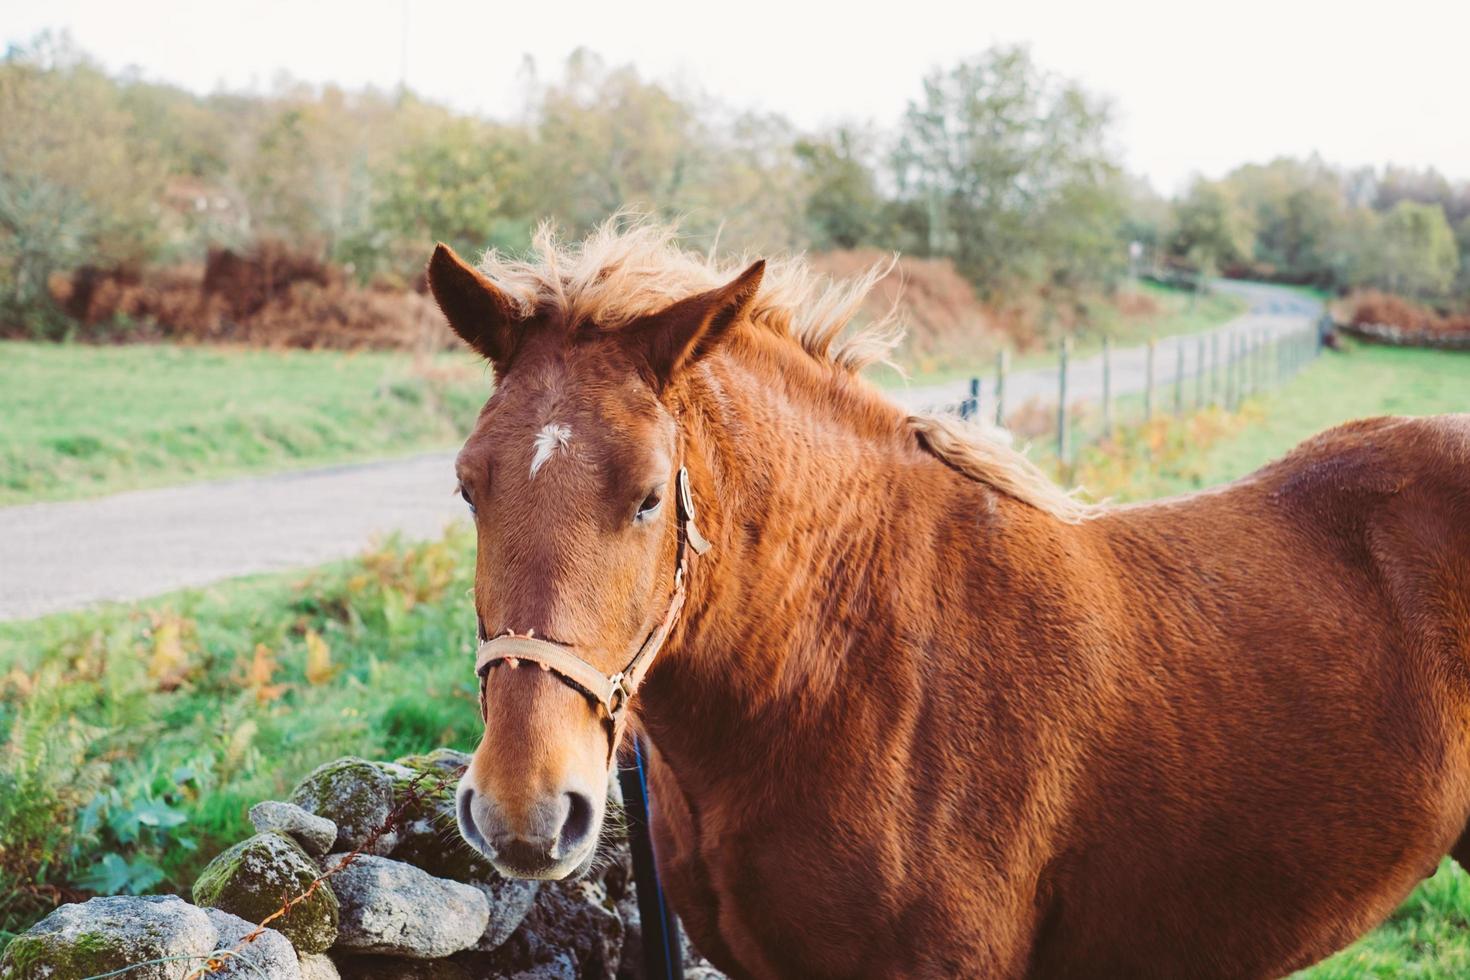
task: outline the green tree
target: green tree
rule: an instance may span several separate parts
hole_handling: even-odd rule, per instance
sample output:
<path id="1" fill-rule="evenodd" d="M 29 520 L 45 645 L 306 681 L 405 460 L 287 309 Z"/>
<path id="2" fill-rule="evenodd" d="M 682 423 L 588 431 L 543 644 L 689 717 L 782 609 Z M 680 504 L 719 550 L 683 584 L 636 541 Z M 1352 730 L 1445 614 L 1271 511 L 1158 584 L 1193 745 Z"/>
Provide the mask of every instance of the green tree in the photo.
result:
<path id="1" fill-rule="evenodd" d="M 1255 232 L 1251 256 L 1261 274 L 1292 281 L 1328 284 L 1333 276 L 1327 253 L 1336 228 L 1342 221 L 1346 206 L 1342 178 L 1317 158 L 1302 161 L 1282 157 L 1267 164 L 1253 164 L 1236 169 L 1223 180 L 1232 195 L 1250 215 Z"/>
<path id="2" fill-rule="evenodd" d="M 28 46 L 11 48 L 0 63 L 0 119 L 4 120 L 5 137 L 0 140 L 0 316 L 30 323 L 35 330 L 49 331 L 57 327 L 49 301 L 49 276 L 79 264 L 141 264 L 154 256 L 160 243 L 159 203 L 166 170 L 155 147 L 135 134 L 115 83 L 62 36 L 44 35 Z"/>
<path id="3" fill-rule="evenodd" d="M 951 256 L 961 270 L 988 293 L 1043 283 L 1072 286 L 1105 283 L 1117 275 L 1127 257 L 1120 233 L 1125 190 L 1107 138 L 1111 113 L 1106 103 L 1036 67 L 1025 47 L 998 47 L 947 70 L 926 77 L 922 99 L 910 103 L 903 120 L 893 162 L 899 194 L 911 204 L 905 214 L 920 225 L 910 230 L 927 254 Z"/>
<path id="4" fill-rule="evenodd" d="M 1460 267 L 1458 276 L 1456 280 L 1455 291 L 1459 300 L 1470 308 L 1470 213 L 1460 221 L 1456 229 L 1456 242 L 1460 258 Z"/>
<path id="5" fill-rule="evenodd" d="M 367 216 L 344 241 L 338 257 L 352 264 L 361 276 L 405 274 L 422 266 L 428 245 L 442 240 L 468 255 L 489 247 L 513 250 L 525 246 L 530 236 L 530 218 L 517 194 L 524 195 L 532 180 L 525 168 L 526 142 L 520 131 L 469 118 L 443 114 L 426 121 L 372 176 Z"/>
<path id="6" fill-rule="evenodd" d="M 862 245 L 883 244 L 887 237 L 884 227 L 885 201 L 878 188 L 875 171 L 865 159 L 868 140 L 860 132 L 848 127 L 840 127 L 828 134 L 798 139 L 794 149 L 805 178 L 805 210 L 807 229 L 813 247 L 820 249 L 852 249 Z"/>
<path id="7" fill-rule="evenodd" d="M 1219 272 L 1224 265 L 1248 259 L 1252 252 L 1254 236 L 1250 215 L 1239 203 L 1225 184 L 1197 178 L 1182 198 L 1175 203 L 1168 248 L 1172 254 L 1189 262 L 1200 273 L 1201 283 Z"/>
<path id="8" fill-rule="evenodd" d="M 1364 278 L 1388 290 L 1424 298 L 1441 298 L 1448 293 L 1459 270 L 1460 258 L 1454 235 L 1440 205 L 1418 203 L 1405 199 L 1398 202 L 1380 221 L 1370 265 Z"/>
<path id="9" fill-rule="evenodd" d="M 631 66 L 609 69 L 597 55 L 581 49 L 569 57 L 562 80 L 541 89 L 535 101 L 533 157 L 536 176 L 536 211 L 554 219 L 567 235 L 578 235 L 621 208 L 629 207 L 674 217 L 686 196 L 690 177 L 706 162 L 700 159 L 706 140 L 694 106 L 655 83 L 645 82 Z"/>

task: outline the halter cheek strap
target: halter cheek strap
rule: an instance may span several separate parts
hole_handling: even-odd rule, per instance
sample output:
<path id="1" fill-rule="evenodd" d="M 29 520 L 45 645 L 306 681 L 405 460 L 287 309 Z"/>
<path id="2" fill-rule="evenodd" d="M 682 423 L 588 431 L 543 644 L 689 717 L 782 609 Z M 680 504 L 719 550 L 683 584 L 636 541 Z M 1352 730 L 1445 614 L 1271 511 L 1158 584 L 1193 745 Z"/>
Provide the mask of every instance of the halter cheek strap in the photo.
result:
<path id="1" fill-rule="evenodd" d="M 528 636 L 505 633 L 480 643 L 476 661 L 482 719 L 488 720 L 486 691 L 490 667 L 501 661 L 529 661 L 538 664 L 587 697 L 604 713 L 611 725 L 611 748 L 616 746 L 628 704 L 670 633 L 685 602 L 689 551 L 703 555 L 712 546 L 698 528 L 686 467 L 680 467 L 676 479 L 678 522 L 674 589 L 665 615 L 641 643 L 621 670 L 607 675 L 579 655 L 569 646 Z"/>

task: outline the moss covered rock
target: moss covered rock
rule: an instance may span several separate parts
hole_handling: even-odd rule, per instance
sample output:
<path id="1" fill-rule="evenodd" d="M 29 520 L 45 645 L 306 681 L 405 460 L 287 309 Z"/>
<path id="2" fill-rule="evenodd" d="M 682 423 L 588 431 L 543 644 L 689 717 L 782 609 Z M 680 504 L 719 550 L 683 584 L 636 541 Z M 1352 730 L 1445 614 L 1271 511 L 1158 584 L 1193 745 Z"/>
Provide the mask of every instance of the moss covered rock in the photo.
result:
<path id="1" fill-rule="evenodd" d="M 290 795 L 289 801 L 336 824 L 337 835 L 331 851 L 348 852 L 362 847 L 373 833 L 385 824 L 395 805 L 395 785 L 412 777 L 414 773 L 406 767 L 372 762 L 357 757 L 346 757 L 320 766 L 302 780 Z M 397 833 L 390 829 L 380 836 L 368 852 L 384 856 L 390 853 L 398 842 Z"/>
<path id="2" fill-rule="evenodd" d="M 196 903 L 224 910 L 256 924 L 279 909 L 286 900 L 303 893 L 320 872 L 307 854 L 290 838 L 272 831 L 255 835 L 220 854 L 203 871 L 192 889 Z M 295 906 L 288 914 L 269 923 L 303 953 L 325 952 L 338 938 L 339 904 L 328 882 L 321 883 L 309 899 Z"/>
<path id="3" fill-rule="evenodd" d="M 162 958 L 197 957 L 196 966 L 215 948 L 219 933 L 204 911 L 173 896 L 117 896 L 96 898 L 83 903 L 62 905 L 27 932 L 13 939 L 0 962 L 0 976 L 7 980 L 76 980 Z M 127 975 L 132 980 L 171 980 L 187 972 L 183 967 L 192 961 L 172 961 L 138 966 Z"/>
<path id="4" fill-rule="evenodd" d="M 456 777 L 463 772 L 471 760 L 470 754 L 446 747 L 439 747 L 427 753 L 405 756 L 395 760 L 395 764 L 420 772 L 425 772 L 437 775 L 446 774 Z"/>

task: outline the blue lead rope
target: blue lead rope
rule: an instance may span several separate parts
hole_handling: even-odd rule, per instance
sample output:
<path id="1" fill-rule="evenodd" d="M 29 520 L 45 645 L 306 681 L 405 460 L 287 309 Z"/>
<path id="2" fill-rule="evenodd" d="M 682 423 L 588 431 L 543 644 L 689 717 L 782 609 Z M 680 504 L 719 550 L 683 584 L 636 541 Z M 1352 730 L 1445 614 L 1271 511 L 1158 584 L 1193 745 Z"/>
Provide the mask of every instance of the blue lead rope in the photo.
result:
<path id="1" fill-rule="evenodd" d="M 634 738 L 633 743 L 633 767 L 619 769 L 619 780 L 624 802 L 639 908 L 645 976 L 649 980 L 683 980 L 682 950 L 677 919 L 668 907 L 658 879 L 649 827 L 649 801 L 642 740 Z"/>

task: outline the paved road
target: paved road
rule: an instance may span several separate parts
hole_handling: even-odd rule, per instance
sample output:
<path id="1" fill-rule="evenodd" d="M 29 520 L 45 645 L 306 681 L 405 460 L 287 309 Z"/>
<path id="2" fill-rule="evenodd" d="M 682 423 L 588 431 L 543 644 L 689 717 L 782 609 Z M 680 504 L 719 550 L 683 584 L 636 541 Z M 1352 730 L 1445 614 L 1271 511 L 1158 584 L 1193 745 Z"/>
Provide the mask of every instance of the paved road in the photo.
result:
<path id="1" fill-rule="evenodd" d="M 1200 338 L 1204 339 L 1208 358 L 1212 334 L 1218 334 L 1221 356 L 1225 356 L 1232 333 L 1254 338 L 1262 334 L 1275 337 L 1297 331 L 1312 330 L 1323 308 L 1320 303 L 1290 290 L 1267 285 L 1220 281 L 1216 288 L 1242 296 L 1250 304 L 1248 311 L 1215 331 L 1160 339 L 1156 344 L 1154 375 L 1156 390 L 1172 399 L 1172 386 L 1178 371 L 1178 352 L 1181 345 L 1185 354 L 1183 376 L 1187 380 L 1197 376 Z M 1055 365 L 1008 373 L 1005 397 L 1007 413 L 1031 401 L 1054 404 L 1058 396 L 1058 371 Z M 969 395 L 968 381 L 955 381 L 944 384 L 892 390 L 891 396 L 913 410 L 954 406 Z M 1114 395 L 1141 392 L 1145 388 L 1147 348 L 1142 345 L 1112 351 L 1112 383 Z M 1069 368 L 1069 402 L 1101 400 L 1102 392 L 1102 358 L 1098 355 L 1073 361 Z M 982 375 L 981 416 L 994 417 L 994 371 Z"/>
<path id="2" fill-rule="evenodd" d="M 451 520 L 463 519 L 466 507 L 454 491 L 452 454 L 442 453 L 356 466 L 332 468 L 125 493 L 93 500 L 26 505 L 0 509 L 0 620 L 27 618 L 108 600 L 130 600 L 241 575 L 310 566 L 356 554 L 381 535 L 396 531 L 411 539 L 436 536 Z"/>
<path id="3" fill-rule="evenodd" d="M 132 600 L 236 576 L 315 565 L 357 554 L 376 537 L 395 532 L 419 540 L 438 534 L 448 522 L 464 518 L 464 504 L 453 494 L 452 455 L 446 453 L 368 464 L 127 493 L 88 501 L 37 504 L 0 509 L 0 620 L 26 618 L 111 600 Z M 1251 312 L 1226 326 L 1227 331 L 1308 329 L 1321 307 L 1279 288 L 1225 284 L 1251 299 Z M 1012 373 L 1006 404 L 1017 407 L 1031 399 L 1056 400 L 1055 368 Z M 1143 390 L 1144 347 L 1114 351 L 1115 392 Z M 916 408 L 956 402 L 967 394 L 966 383 L 895 391 L 898 400 Z M 1078 397 L 1097 397 L 1101 387 L 1099 360 L 1080 360 L 1072 373 L 1072 388 Z M 1160 385 L 1173 381 L 1174 349 L 1166 342 L 1159 345 L 1155 378 Z M 1196 342 L 1192 336 L 1184 342 L 1192 358 Z"/>

